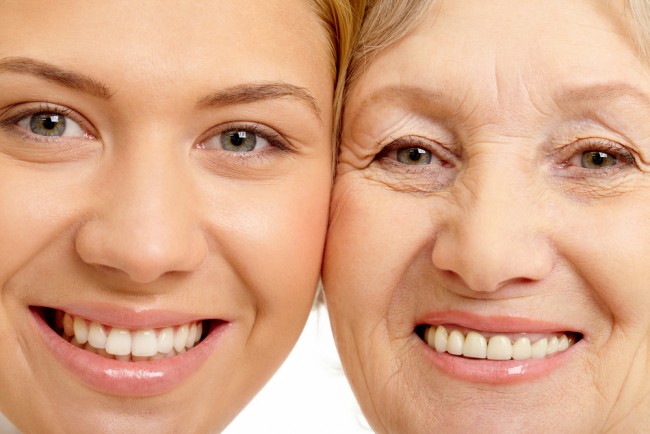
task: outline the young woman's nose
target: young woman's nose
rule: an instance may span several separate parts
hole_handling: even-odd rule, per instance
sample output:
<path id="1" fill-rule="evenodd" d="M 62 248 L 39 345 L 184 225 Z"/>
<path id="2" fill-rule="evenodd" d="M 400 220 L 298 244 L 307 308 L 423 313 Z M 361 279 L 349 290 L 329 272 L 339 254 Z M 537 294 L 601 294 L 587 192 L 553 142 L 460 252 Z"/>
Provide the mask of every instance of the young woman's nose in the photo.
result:
<path id="1" fill-rule="evenodd" d="M 554 252 L 545 233 L 550 224 L 546 219 L 543 195 L 533 180 L 520 171 L 489 163 L 475 166 L 465 174 L 456 191 L 456 203 L 445 216 L 435 242 L 432 254 L 432 263 L 439 269 L 450 273 L 462 281 L 462 287 L 471 292 L 493 292 L 511 283 L 521 283 L 541 280 L 550 273 L 554 264 Z"/>
<path id="2" fill-rule="evenodd" d="M 148 155 L 133 153 L 122 160 L 116 159 L 114 165 L 100 174 L 96 194 L 95 206 L 89 219 L 80 226 L 76 236 L 76 248 L 83 261 L 97 268 L 125 274 L 132 282 L 149 283 L 167 274 L 195 270 L 206 258 L 208 246 L 201 227 L 200 202 L 199 194 L 187 162 L 170 152 Z"/>

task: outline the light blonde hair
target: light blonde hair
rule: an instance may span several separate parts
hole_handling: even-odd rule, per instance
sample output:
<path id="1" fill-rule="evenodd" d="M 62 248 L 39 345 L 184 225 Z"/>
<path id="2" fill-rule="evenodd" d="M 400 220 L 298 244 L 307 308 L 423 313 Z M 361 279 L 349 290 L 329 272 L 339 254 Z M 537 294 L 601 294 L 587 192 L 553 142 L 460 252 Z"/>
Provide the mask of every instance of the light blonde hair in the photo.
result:
<path id="1" fill-rule="evenodd" d="M 311 0 L 314 9 L 328 33 L 331 58 L 331 70 L 335 79 L 334 98 L 333 104 L 334 112 L 334 132 L 338 131 L 347 71 L 349 62 L 366 4 L 364 0 Z M 334 137 L 332 145 L 336 145 L 336 137 Z"/>
<path id="2" fill-rule="evenodd" d="M 354 46 L 348 70 L 345 94 L 357 83 L 365 68 L 377 54 L 392 45 L 416 27 L 435 3 L 441 3 L 434 0 L 367 0 L 364 5 L 363 22 Z M 626 13 L 633 24 L 628 30 L 642 58 L 650 62 L 650 0 L 625 0 Z"/>

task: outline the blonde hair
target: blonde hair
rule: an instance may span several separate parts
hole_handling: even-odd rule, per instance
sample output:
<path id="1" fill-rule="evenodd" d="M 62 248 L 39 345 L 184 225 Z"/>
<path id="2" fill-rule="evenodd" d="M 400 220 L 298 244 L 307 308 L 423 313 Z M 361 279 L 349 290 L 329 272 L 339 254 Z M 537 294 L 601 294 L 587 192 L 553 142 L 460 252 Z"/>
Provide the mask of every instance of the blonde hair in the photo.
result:
<path id="1" fill-rule="evenodd" d="M 315 10 L 328 33 L 332 63 L 331 68 L 335 81 L 333 108 L 334 112 L 334 132 L 338 131 L 344 91 L 348 66 L 357 34 L 359 30 L 365 6 L 365 0 L 312 0 L 312 4 Z M 336 145 L 336 137 L 334 137 L 332 145 Z"/>
<path id="2" fill-rule="evenodd" d="M 363 22 L 354 46 L 348 70 L 345 94 L 357 83 L 365 68 L 379 52 L 392 45 L 417 26 L 437 0 L 368 0 L 365 4 Z M 632 38 L 641 57 L 650 62 L 650 0 L 625 0 L 626 13 L 635 25 L 628 29 Z"/>

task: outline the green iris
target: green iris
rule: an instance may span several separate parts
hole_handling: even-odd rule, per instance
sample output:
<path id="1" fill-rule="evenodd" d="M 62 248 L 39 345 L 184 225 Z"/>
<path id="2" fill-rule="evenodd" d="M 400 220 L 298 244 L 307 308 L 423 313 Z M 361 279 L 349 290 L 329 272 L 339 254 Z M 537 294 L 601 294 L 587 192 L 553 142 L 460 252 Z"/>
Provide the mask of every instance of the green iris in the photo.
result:
<path id="1" fill-rule="evenodd" d="M 255 133 L 243 130 L 229 130 L 221 133 L 220 140 L 223 149 L 227 151 L 240 152 L 249 152 L 255 149 L 257 142 L 257 137 Z"/>
<path id="2" fill-rule="evenodd" d="M 425 149 L 417 147 L 412 147 L 410 148 L 403 148 L 398 150 L 396 156 L 397 160 L 402 163 L 410 165 L 423 165 L 430 164 L 432 157 L 431 152 Z"/>
<path id="3" fill-rule="evenodd" d="M 61 136 L 64 134 L 66 127 L 66 117 L 59 114 L 53 113 L 37 113 L 32 116 L 30 120 L 30 130 L 35 134 L 43 136 Z"/>

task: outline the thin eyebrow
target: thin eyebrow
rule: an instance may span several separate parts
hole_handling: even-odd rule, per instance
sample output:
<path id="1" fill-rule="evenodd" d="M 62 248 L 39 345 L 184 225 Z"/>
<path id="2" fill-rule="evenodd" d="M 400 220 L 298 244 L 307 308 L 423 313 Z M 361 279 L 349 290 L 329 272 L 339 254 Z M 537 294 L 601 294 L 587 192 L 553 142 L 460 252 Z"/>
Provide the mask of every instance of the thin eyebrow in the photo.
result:
<path id="1" fill-rule="evenodd" d="M 217 91 L 200 99 L 197 105 L 200 108 L 205 108 L 254 103 L 263 100 L 268 100 L 284 98 L 292 98 L 306 104 L 319 120 L 321 120 L 321 111 L 313 95 L 305 88 L 282 82 L 264 82 L 262 83 L 249 83 L 238 85 L 232 87 Z"/>
<path id="2" fill-rule="evenodd" d="M 9 57 L 0 59 L 0 72 L 12 72 L 32 75 L 55 83 L 71 89 L 78 90 L 108 100 L 113 94 L 107 86 L 92 78 L 74 71 L 68 70 L 39 60 L 23 57 Z"/>
<path id="3" fill-rule="evenodd" d="M 609 101 L 622 98 L 631 98 L 640 101 L 645 105 L 650 108 L 650 98 L 646 93 L 635 87 L 623 82 L 613 82 L 609 83 L 602 83 L 584 87 L 564 89 L 559 92 L 556 99 L 563 103 L 583 103 Z"/>

